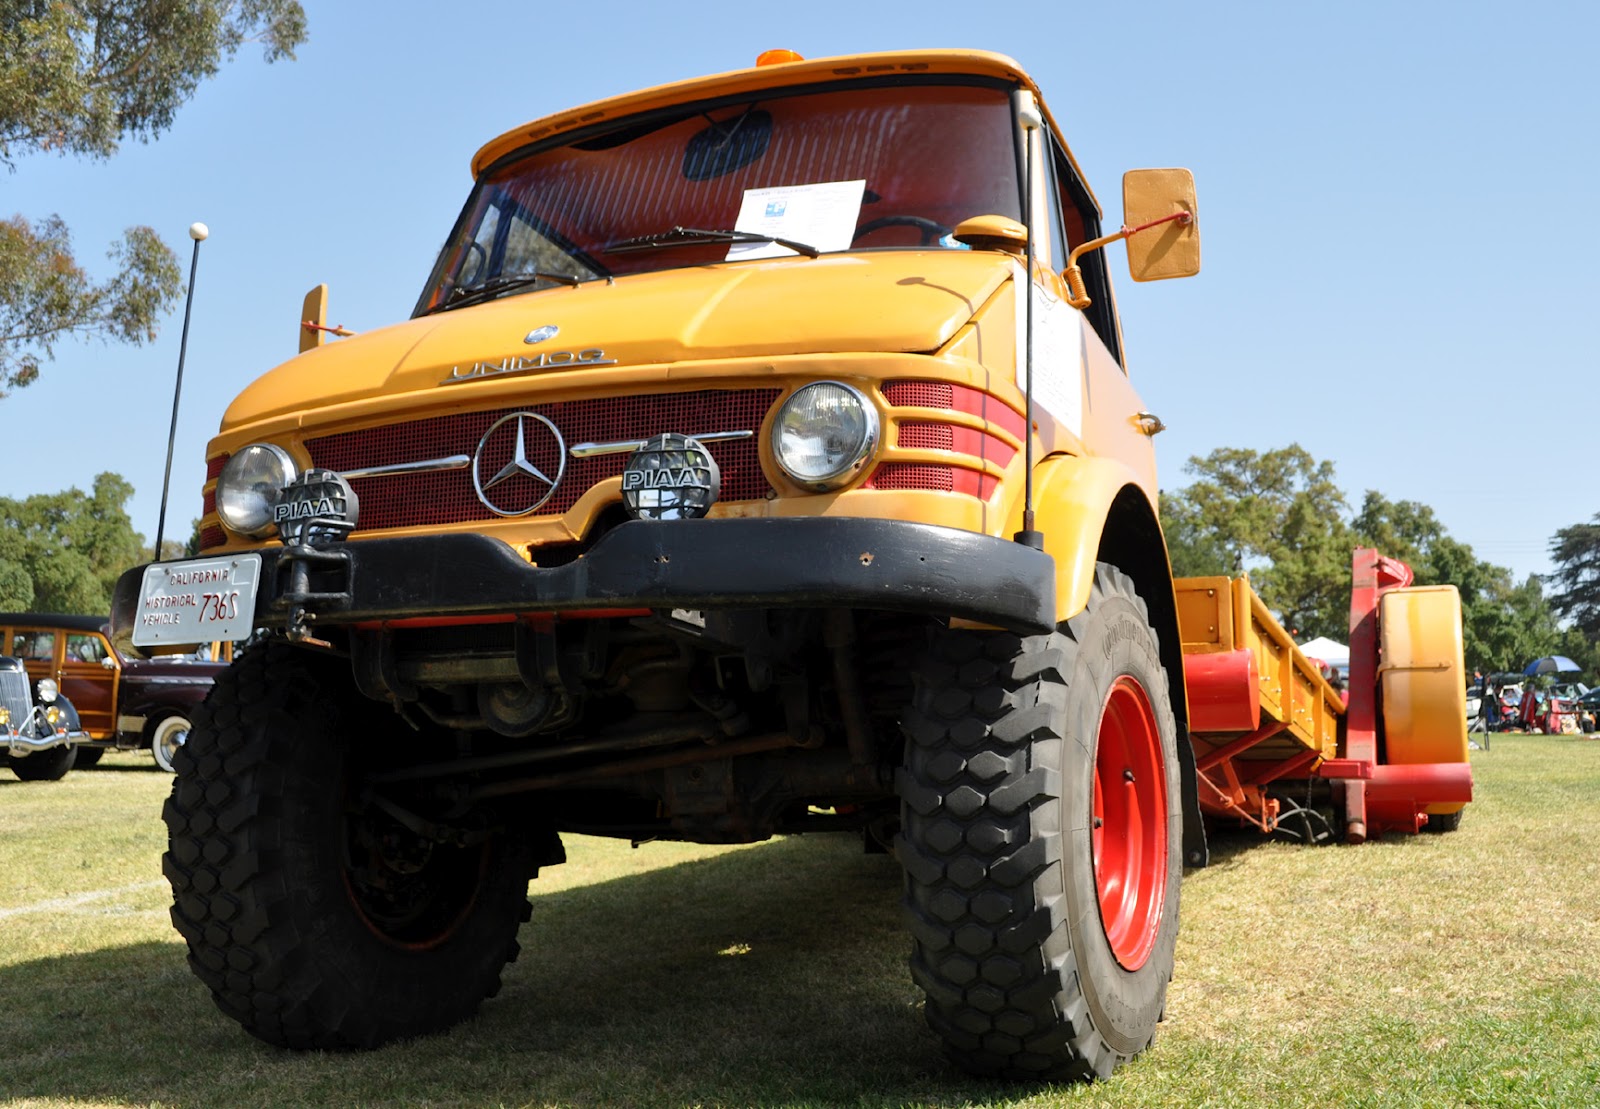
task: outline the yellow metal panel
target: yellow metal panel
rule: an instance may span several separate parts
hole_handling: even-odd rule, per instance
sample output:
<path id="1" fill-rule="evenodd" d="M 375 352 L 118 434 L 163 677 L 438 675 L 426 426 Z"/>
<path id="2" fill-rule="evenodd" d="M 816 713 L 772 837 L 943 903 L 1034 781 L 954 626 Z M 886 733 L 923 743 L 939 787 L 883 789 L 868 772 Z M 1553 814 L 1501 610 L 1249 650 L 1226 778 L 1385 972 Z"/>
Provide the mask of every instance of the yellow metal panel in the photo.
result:
<path id="1" fill-rule="evenodd" d="M 1258 747 L 1245 757 L 1266 761 L 1284 758 L 1297 749 L 1313 749 L 1326 758 L 1336 755 L 1338 722 L 1344 711 L 1343 701 L 1303 654 L 1242 576 L 1234 580 L 1224 577 L 1182 578 L 1174 582 L 1184 654 L 1200 654 L 1244 648 L 1255 654 L 1263 720 L 1285 723 L 1285 732 Z"/>
<path id="2" fill-rule="evenodd" d="M 1231 579 L 1219 576 L 1175 579 L 1174 584 L 1182 648 L 1185 654 L 1234 651 L 1236 641 L 1232 610 Z"/>
<path id="3" fill-rule="evenodd" d="M 1381 598 L 1379 612 L 1382 706 L 1387 762 L 1394 764 L 1467 762 L 1464 668 L 1459 596 L 1455 586 L 1428 586 L 1391 590 Z"/>

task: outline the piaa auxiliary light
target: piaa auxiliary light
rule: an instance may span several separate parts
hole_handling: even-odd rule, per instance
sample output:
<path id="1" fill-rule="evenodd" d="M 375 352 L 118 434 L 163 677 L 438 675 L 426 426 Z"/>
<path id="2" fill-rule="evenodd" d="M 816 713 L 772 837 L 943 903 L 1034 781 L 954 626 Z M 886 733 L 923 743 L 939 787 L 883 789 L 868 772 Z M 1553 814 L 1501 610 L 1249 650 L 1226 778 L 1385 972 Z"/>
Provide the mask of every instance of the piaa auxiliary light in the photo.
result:
<path id="1" fill-rule="evenodd" d="M 705 446 L 695 438 L 676 433 L 662 433 L 651 438 L 633 451 L 622 473 L 621 495 L 624 506 L 632 518 L 648 520 L 694 519 L 705 516 L 720 494 L 720 469 Z"/>

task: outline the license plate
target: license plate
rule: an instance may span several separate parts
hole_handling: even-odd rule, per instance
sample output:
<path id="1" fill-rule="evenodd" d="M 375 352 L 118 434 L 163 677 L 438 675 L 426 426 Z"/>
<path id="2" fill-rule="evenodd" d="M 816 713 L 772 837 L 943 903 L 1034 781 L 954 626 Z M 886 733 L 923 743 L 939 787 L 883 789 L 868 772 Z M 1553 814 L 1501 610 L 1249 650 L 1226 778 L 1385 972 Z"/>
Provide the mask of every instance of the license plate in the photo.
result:
<path id="1" fill-rule="evenodd" d="M 147 566 L 142 580 L 132 639 L 137 646 L 197 645 L 217 640 L 242 640 L 252 634 L 261 564 L 261 555 L 253 553 L 173 563 L 160 563 Z"/>

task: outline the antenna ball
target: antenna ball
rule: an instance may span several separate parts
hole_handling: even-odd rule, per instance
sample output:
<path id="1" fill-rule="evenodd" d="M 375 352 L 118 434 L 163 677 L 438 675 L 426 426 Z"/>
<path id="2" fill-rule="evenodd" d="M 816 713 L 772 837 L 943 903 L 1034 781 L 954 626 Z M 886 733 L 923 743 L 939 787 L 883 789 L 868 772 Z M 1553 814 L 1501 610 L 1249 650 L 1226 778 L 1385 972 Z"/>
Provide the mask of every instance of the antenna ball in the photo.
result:
<path id="1" fill-rule="evenodd" d="M 188 233 L 190 238 L 197 242 L 205 240 L 209 234 L 209 230 L 206 224 L 199 222 L 195 222 L 189 226 Z"/>

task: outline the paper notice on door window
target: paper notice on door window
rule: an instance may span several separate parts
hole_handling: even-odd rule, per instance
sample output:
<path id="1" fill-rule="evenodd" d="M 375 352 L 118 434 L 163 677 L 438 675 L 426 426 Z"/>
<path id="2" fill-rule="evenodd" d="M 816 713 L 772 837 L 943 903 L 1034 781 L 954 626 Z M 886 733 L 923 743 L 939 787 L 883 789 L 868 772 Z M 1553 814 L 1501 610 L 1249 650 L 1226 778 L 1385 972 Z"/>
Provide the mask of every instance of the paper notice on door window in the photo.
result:
<path id="1" fill-rule="evenodd" d="M 860 214 L 865 184 L 860 180 L 752 189 L 745 191 L 735 226 L 738 231 L 783 238 L 809 245 L 823 252 L 849 249 Z M 787 256 L 796 252 L 775 242 L 733 243 L 726 257 L 730 261 Z"/>

